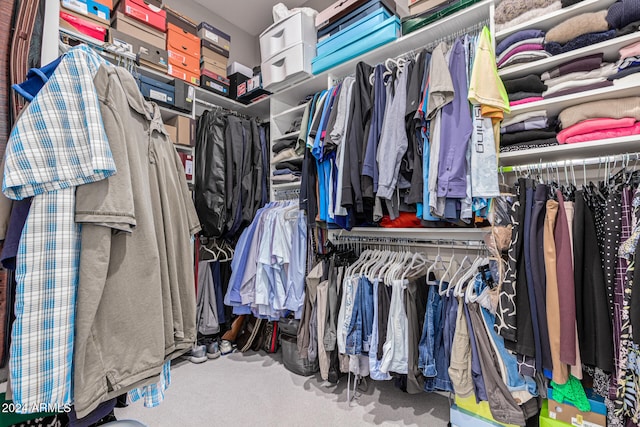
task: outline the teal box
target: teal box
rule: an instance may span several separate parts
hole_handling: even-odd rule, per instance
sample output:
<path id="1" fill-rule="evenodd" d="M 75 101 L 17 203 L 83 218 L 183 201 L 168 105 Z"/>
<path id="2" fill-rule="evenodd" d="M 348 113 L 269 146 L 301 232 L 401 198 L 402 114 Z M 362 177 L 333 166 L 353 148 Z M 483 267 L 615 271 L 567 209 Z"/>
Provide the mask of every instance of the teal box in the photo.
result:
<path id="1" fill-rule="evenodd" d="M 367 31 L 351 31 L 348 28 L 343 31 L 350 31 L 350 36 L 343 40 L 349 40 L 349 43 L 344 43 L 339 49 L 318 56 L 312 60 L 312 73 L 317 74 L 390 42 L 398 38 L 400 27 L 400 18 L 393 16 L 376 25 Z M 332 37 L 337 37 L 341 35 L 342 31 L 341 32 Z"/>

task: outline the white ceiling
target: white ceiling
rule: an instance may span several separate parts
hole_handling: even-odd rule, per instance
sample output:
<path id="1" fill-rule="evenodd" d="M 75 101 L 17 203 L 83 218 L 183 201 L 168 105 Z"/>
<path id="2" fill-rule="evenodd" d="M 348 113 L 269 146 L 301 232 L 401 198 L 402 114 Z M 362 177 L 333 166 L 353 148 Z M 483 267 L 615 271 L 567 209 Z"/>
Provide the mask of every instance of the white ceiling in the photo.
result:
<path id="1" fill-rule="evenodd" d="M 195 1 L 250 34 L 256 36 L 273 23 L 272 14 L 272 8 L 279 0 L 196 0 Z M 290 9 L 301 6 L 307 3 L 315 5 L 315 9 L 322 9 L 333 3 L 336 0 L 280 0 L 283 3 Z"/>

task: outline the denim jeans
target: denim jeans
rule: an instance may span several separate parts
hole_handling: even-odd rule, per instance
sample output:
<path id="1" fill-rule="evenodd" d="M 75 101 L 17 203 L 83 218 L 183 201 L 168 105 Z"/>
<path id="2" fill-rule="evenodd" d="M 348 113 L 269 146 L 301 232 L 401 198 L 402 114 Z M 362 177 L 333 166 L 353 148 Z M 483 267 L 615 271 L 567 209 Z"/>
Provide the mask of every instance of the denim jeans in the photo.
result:
<path id="1" fill-rule="evenodd" d="M 379 381 L 390 380 L 393 378 L 387 373 L 383 373 L 380 371 L 381 361 L 377 357 L 377 347 L 379 339 L 385 340 L 387 336 L 381 337 L 378 334 L 378 286 L 385 286 L 384 284 L 380 284 L 379 280 L 375 278 L 373 285 L 373 324 L 371 338 L 371 351 L 369 351 L 369 361 L 370 375 L 371 379 Z"/>
<path id="2" fill-rule="evenodd" d="M 435 351 L 436 334 L 441 330 L 440 323 L 442 308 L 442 301 L 438 291 L 438 287 L 430 284 L 429 289 L 427 307 L 421 340 L 419 346 L 419 367 L 428 381 L 437 375 L 435 356 Z M 427 391 L 434 391 L 432 390 L 424 390 Z"/>
<path id="3" fill-rule="evenodd" d="M 346 348 L 346 354 L 353 355 L 358 355 L 369 351 L 371 337 L 373 325 L 373 293 L 372 284 L 365 276 L 359 278 L 359 283 L 355 297 L 353 307 L 353 312 L 347 333 Z"/>

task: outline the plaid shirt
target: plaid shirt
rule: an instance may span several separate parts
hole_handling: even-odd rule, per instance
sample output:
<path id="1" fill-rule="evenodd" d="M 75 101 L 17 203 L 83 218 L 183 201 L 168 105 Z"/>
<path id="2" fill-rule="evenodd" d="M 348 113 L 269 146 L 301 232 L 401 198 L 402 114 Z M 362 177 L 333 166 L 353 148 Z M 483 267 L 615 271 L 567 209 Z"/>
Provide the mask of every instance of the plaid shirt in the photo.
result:
<path id="1" fill-rule="evenodd" d="M 164 363 L 158 384 L 153 384 L 132 390 L 128 394 L 129 398 L 132 403 L 142 399 L 145 407 L 150 408 L 156 407 L 162 403 L 164 399 L 166 389 L 168 388 L 171 382 L 171 372 L 170 374 L 171 361 L 169 360 Z"/>
<path id="2" fill-rule="evenodd" d="M 72 369 L 76 292 L 78 277 L 80 242 L 80 226 L 74 222 L 75 186 L 104 179 L 115 173 L 115 166 L 103 126 L 98 100 L 93 84 L 93 77 L 101 65 L 107 62 L 85 45 L 70 50 L 63 58 L 53 75 L 21 115 L 10 135 L 6 150 L 3 194 L 16 201 L 34 195 L 29 215 L 24 227 L 17 254 L 15 319 L 12 332 L 10 354 L 10 371 L 14 402 L 27 413 L 37 403 L 60 405 L 72 404 Z"/>

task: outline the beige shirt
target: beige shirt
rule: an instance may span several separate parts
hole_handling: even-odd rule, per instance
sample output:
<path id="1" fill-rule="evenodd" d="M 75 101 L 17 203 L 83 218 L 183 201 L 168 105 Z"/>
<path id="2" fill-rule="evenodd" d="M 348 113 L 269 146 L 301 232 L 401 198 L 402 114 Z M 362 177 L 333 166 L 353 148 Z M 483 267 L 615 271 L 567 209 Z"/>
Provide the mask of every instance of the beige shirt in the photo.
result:
<path id="1" fill-rule="evenodd" d="M 116 165 L 117 174 L 105 180 L 78 187 L 76 194 L 76 222 L 82 223 L 82 244 L 77 303 L 74 373 L 75 405 L 79 417 L 83 417 L 105 400 L 114 397 L 157 377 L 165 360 L 182 353 L 196 341 L 194 275 L 191 236 L 201 229 L 189 193 L 182 164 L 163 126 L 159 109 L 155 104 L 145 101 L 139 91 L 133 76 L 122 68 L 102 66 L 94 79 L 106 132 Z"/>

